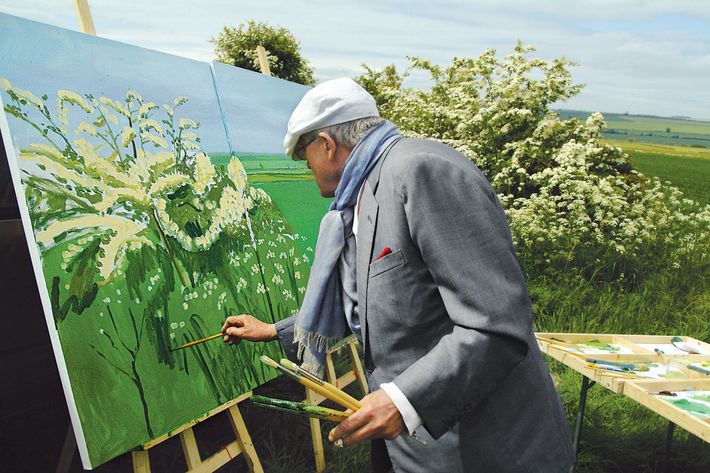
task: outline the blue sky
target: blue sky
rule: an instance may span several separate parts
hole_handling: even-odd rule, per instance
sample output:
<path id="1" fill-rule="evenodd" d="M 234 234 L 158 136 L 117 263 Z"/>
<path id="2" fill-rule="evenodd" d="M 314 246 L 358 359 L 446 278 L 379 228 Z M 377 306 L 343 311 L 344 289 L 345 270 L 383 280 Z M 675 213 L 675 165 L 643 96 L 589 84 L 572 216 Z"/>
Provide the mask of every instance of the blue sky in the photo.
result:
<path id="1" fill-rule="evenodd" d="M 496 48 L 501 55 L 509 52 L 517 40 L 536 46 L 538 56 L 547 59 L 563 56 L 580 63 L 573 71 L 575 81 L 586 84 L 585 91 L 562 107 L 578 109 L 665 115 L 682 115 L 710 119 L 710 92 L 706 84 L 710 79 L 710 2 L 689 0 L 582 0 L 571 2 L 566 0 L 430 1 L 377 1 L 339 2 L 319 0 L 262 1 L 222 0 L 183 1 L 171 0 L 89 0 L 98 34 L 104 37 L 201 60 L 214 58 L 213 47 L 209 42 L 225 25 L 236 25 L 250 19 L 288 28 L 301 43 L 303 53 L 312 63 L 318 80 L 359 74 L 362 62 L 378 69 L 390 63 L 406 65 L 406 56 L 419 56 L 445 66 L 453 56 L 476 56 L 488 48 Z M 71 0 L 3 0 L 0 11 L 72 29 L 78 28 Z M 413 76 L 413 85 L 425 85 L 424 78 Z"/>

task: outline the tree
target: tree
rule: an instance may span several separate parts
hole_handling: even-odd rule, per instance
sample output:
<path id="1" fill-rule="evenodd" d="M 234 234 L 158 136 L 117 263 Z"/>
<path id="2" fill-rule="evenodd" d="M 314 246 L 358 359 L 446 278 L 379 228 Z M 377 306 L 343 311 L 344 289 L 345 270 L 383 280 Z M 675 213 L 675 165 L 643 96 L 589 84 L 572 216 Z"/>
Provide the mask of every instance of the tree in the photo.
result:
<path id="1" fill-rule="evenodd" d="M 306 85 L 314 85 L 313 70 L 309 63 L 301 54 L 300 45 L 293 35 L 284 27 L 273 27 L 264 22 L 249 21 L 236 27 L 225 26 L 221 33 L 217 37 L 210 40 L 215 46 L 215 51 L 218 61 L 239 67 L 259 72 L 260 68 L 256 51 L 256 47 L 260 45 L 266 49 L 269 66 L 272 74 L 279 78 Z"/>
<path id="2" fill-rule="evenodd" d="M 563 120 L 550 108 L 553 104 L 563 102 L 580 92 L 582 86 L 573 84 L 569 67 L 574 64 L 564 59 L 542 60 L 530 56 L 534 48 L 518 43 L 513 52 L 500 59 L 494 50 L 485 51 L 479 58 L 455 58 L 449 67 L 441 67 L 423 59 L 411 58 L 410 68 L 403 73 L 390 65 L 379 71 L 365 66 L 365 73 L 356 80 L 375 97 L 381 114 L 392 121 L 408 136 L 433 138 L 449 144 L 468 156 L 485 174 L 499 195 L 510 221 L 513 239 L 525 266 L 536 271 L 567 267 L 588 268 L 590 277 L 615 279 L 619 274 L 650 274 L 652 265 L 680 267 L 708 264 L 710 239 L 706 230 L 710 209 L 684 198 L 678 190 L 657 180 L 649 179 L 632 169 L 628 156 L 620 147 L 604 142 L 600 135 L 605 123 L 601 113 L 594 113 L 584 123 L 578 119 Z M 403 85 L 411 70 L 422 71 L 430 75 L 432 86 L 426 90 Z"/>

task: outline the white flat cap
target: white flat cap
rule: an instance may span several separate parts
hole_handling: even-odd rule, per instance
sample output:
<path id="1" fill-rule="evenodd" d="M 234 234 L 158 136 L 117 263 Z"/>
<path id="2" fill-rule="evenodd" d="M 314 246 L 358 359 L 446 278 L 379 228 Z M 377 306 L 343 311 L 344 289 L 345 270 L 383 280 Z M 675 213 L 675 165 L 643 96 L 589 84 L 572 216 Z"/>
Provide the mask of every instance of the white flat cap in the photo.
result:
<path id="1" fill-rule="evenodd" d="M 299 137 L 303 134 L 329 126 L 367 117 L 379 116 L 375 100 L 367 91 L 350 78 L 339 78 L 320 83 L 305 94 L 294 110 L 288 122 L 288 126 L 283 145 L 287 155 L 292 156 Z"/>

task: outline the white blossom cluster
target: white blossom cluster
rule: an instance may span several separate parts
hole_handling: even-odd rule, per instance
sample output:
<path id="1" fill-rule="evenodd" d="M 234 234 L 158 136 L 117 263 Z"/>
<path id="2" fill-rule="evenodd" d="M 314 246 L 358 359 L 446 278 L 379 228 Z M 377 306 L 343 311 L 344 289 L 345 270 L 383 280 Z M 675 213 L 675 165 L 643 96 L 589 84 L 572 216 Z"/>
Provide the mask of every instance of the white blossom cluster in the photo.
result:
<path id="1" fill-rule="evenodd" d="M 661 250 L 665 262 L 678 267 L 692 260 L 696 263 L 708 260 L 710 244 L 710 206 L 703 207 L 688 199 L 667 183 L 647 178 L 631 168 L 628 156 L 618 147 L 604 143 L 599 137 L 605 121 L 601 113 L 594 113 L 584 123 L 577 119 L 562 120 L 550 107 L 577 94 L 582 87 L 573 84 L 568 67 L 574 64 L 563 59 L 547 61 L 528 57 L 534 48 L 518 44 L 511 54 L 499 60 L 494 50 L 487 51 L 478 58 L 455 58 L 449 67 L 442 68 L 420 59 L 412 59 L 412 68 L 430 73 L 433 85 L 428 91 L 401 86 L 409 71 L 401 75 L 392 65 L 379 72 L 369 68 L 358 80 L 376 99 L 382 115 L 391 120 L 408 136 L 433 138 L 451 145 L 467 156 L 482 170 L 497 192 L 509 218 L 514 241 L 521 256 L 534 264 L 544 265 L 553 262 L 578 262 L 591 256 L 599 266 L 614 266 L 620 258 L 641 261 L 652 258 Z"/>

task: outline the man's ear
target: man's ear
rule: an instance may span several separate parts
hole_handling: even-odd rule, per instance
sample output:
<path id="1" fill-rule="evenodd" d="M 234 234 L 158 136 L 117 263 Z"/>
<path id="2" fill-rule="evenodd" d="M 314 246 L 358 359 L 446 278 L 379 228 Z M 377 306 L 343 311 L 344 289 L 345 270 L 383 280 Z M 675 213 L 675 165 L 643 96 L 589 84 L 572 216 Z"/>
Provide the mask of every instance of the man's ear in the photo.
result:
<path id="1" fill-rule="evenodd" d="M 337 148 L 337 144 L 334 140 L 328 133 L 324 132 L 320 132 L 319 135 L 323 140 L 327 155 L 327 159 L 331 161 L 335 160 L 335 153 Z"/>

